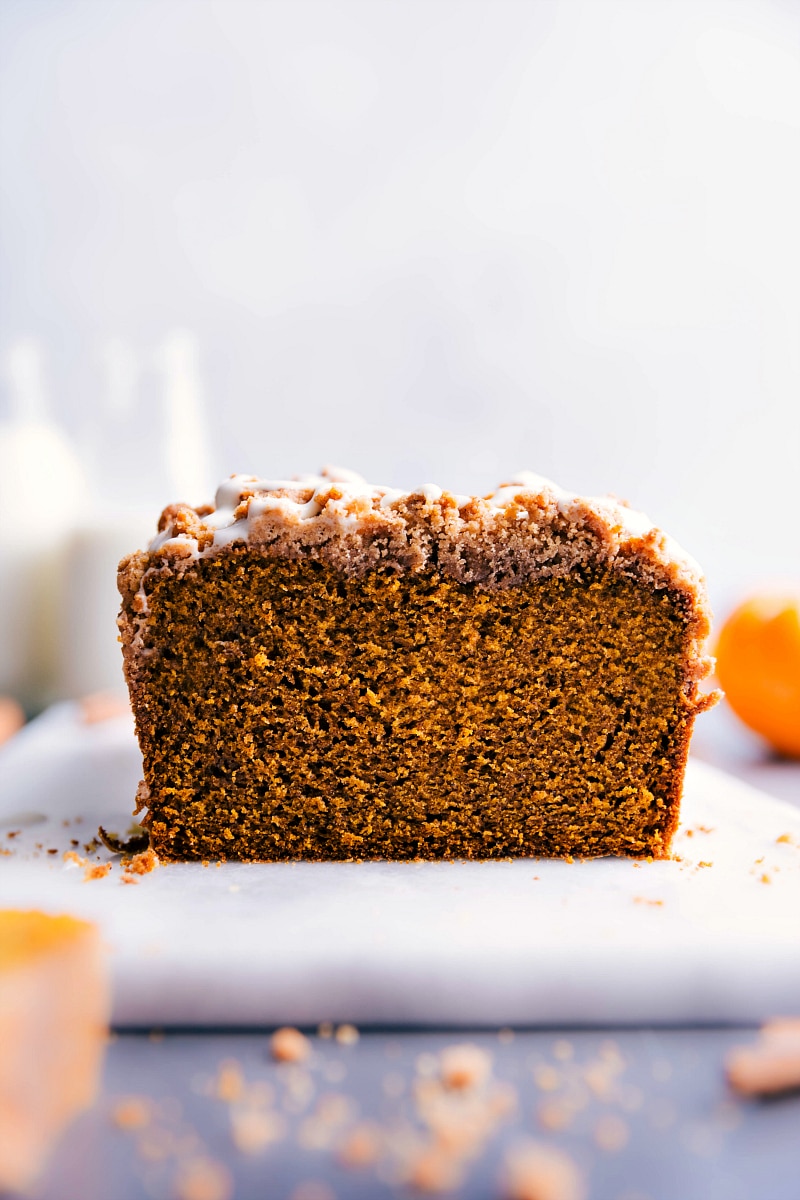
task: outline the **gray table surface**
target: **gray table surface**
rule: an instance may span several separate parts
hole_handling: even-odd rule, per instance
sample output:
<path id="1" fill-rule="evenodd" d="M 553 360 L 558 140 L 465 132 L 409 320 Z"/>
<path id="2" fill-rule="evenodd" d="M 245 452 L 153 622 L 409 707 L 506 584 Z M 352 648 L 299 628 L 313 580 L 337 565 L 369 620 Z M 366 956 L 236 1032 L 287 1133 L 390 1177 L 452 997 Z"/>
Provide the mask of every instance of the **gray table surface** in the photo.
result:
<path id="1" fill-rule="evenodd" d="M 314 1035 L 312 1059 L 304 1068 L 275 1064 L 269 1057 L 268 1031 L 200 1033 L 120 1031 L 108 1050 L 102 1094 L 94 1108 L 72 1126 L 35 1193 L 42 1200 L 174 1200 L 223 1200 L 220 1191 L 180 1192 L 180 1172 L 200 1154 L 219 1163 L 236 1200 L 335 1200 L 412 1195 L 407 1184 L 399 1181 L 396 1162 L 354 1170 L 340 1164 L 336 1148 L 352 1122 L 369 1117 L 389 1131 L 421 1129 L 413 1092 L 445 1046 L 470 1040 L 490 1050 L 495 1078 L 513 1085 L 518 1102 L 466 1169 L 462 1184 L 448 1194 L 464 1198 L 503 1197 L 504 1157 L 523 1138 L 563 1148 L 585 1173 L 591 1200 L 800 1200 L 800 1093 L 767 1102 L 738 1100 L 727 1088 L 722 1064 L 729 1047 L 754 1040 L 753 1029 L 706 1028 L 575 1031 L 369 1031 L 351 1046 Z M 800 808 L 800 765 L 775 760 L 721 708 L 702 721 L 693 748 L 697 756 Z M 280 1120 L 280 1137 L 257 1154 L 245 1154 L 233 1143 L 231 1106 L 215 1094 L 213 1081 L 225 1061 L 233 1059 L 249 1083 L 269 1084 Z M 589 1061 L 618 1052 L 622 1066 L 613 1095 L 586 1097 L 563 1129 L 552 1130 L 547 1106 Z M 145 1096 L 158 1107 L 149 1131 L 123 1129 L 115 1118 L 121 1098 Z M 334 1094 L 333 1108 L 347 1116 L 320 1138 L 319 1100 Z M 620 1145 L 602 1148 L 609 1129 Z"/>

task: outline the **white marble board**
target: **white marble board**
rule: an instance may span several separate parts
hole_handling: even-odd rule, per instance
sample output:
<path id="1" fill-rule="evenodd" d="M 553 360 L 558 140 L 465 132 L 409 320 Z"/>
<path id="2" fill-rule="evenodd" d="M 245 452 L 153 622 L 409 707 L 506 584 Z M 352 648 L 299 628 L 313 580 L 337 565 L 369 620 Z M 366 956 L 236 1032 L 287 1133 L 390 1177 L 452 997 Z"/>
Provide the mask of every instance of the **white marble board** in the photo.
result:
<path id="1" fill-rule="evenodd" d="M 84 726 L 71 706 L 59 706 L 34 722 L 0 752 L 0 846 L 11 852 L 0 856 L 0 907 L 30 907 L 81 914 L 100 923 L 109 947 L 115 982 L 115 1022 L 122 1026 L 261 1025 L 346 1020 L 363 1025 L 557 1025 L 740 1022 L 798 1009 L 800 1002 L 800 812 L 700 763 L 690 762 L 675 860 L 652 863 L 613 859 L 585 861 L 523 860 L 495 863 L 414 864 L 164 865 L 131 886 L 122 884 L 118 859 L 107 877 L 85 883 L 83 869 L 62 859 L 72 837 L 88 842 L 100 822 L 117 832 L 127 829 L 141 763 L 128 719 Z"/>

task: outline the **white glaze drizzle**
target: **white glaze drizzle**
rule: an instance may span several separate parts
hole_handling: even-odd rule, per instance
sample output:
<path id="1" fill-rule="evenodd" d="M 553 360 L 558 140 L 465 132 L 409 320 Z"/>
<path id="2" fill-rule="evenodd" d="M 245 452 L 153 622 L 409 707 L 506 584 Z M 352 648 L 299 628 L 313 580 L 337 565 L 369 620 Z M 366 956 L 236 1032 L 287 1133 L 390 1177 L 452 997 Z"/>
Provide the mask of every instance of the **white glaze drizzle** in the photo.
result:
<path id="1" fill-rule="evenodd" d="M 303 524 L 315 520 L 324 509 L 326 519 L 345 529 L 356 529 L 367 510 L 390 509 L 397 501 L 420 495 L 428 505 L 438 502 L 445 493 L 435 484 L 426 484 L 409 492 L 367 483 L 362 477 L 347 469 L 327 467 L 318 475 L 302 475 L 290 480 L 269 480 L 247 475 L 233 475 L 217 488 L 214 511 L 202 518 L 202 526 L 213 531 L 213 541 L 200 551 L 196 537 L 184 533 L 174 534 L 168 528 L 155 537 L 148 548 L 152 552 L 171 547 L 194 559 L 211 555 L 233 542 L 250 540 L 253 520 L 269 512 L 287 524 Z M 567 491 L 543 476 L 523 470 L 503 483 L 493 492 L 480 499 L 494 511 L 506 510 L 521 496 L 533 496 L 551 502 L 562 516 L 579 521 L 588 509 L 616 529 L 621 543 L 642 538 L 656 528 L 647 514 L 631 509 L 611 497 L 586 497 Z M 693 575 L 700 575 L 700 567 L 670 536 L 658 531 L 663 539 L 663 557 L 680 564 Z M 463 509 L 474 497 L 459 494 L 451 497 L 458 509 Z M 307 493 L 309 488 L 314 489 L 310 499 L 299 500 L 298 493 Z M 521 508 L 517 516 L 523 520 L 526 512 Z"/>

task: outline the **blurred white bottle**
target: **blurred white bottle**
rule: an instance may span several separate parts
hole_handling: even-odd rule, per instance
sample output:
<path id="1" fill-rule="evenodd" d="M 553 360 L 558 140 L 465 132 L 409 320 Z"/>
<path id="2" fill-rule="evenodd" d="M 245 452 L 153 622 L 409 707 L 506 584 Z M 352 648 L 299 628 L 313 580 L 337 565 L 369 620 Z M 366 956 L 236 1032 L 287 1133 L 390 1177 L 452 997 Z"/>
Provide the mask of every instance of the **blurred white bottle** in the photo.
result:
<path id="1" fill-rule="evenodd" d="M 199 504 L 213 495 L 208 464 L 208 438 L 204 417 L 197 347 L 194 335 L 179 329 L 168 334 L 149 363 L 126 342 L 117 338 L 106 344 L 103 355 L 106 377 L 103 407 L 109 428 L 123 429 L 126 418 L 136 420 L 143 364 L 156 370 L 159 380 L 159 420 L 155 424 L 151 456 L 142 465 L 138 480 L 143 497 L 165 488 L 159 504 L 143 506 L 139 497 L 125 494 L 125 486 L 107 487 L 105 495 L 97 495 L 91 513 L 77 525 L 69 540 L 64 577 L 64 634 L 62 638 L 60 694 L 72 698 L 96 691 L 124 691 L 121 650 L 117 638 L 116 620 L 120 603 L 116 582 L 118 562 L 129 553 L 145 548 L 156 532 L 159 511 L 166 503 L 179 500 Z"/>
<path id="2" fill-rule="evenodd" d="M 57 694 L 58 639 L 61 633 L 59 582 L 63 568 L 67 538 L 87 504 L 86 478 L 71 442 L 49 417 L 44 384 L 42 347 L 34 339 L 16 341 L 6 353 L 1 364 L 9 396 L 8 417 L 0 423 L 0 691 L 14 695 L 29 709 L 40 708 Z"/>

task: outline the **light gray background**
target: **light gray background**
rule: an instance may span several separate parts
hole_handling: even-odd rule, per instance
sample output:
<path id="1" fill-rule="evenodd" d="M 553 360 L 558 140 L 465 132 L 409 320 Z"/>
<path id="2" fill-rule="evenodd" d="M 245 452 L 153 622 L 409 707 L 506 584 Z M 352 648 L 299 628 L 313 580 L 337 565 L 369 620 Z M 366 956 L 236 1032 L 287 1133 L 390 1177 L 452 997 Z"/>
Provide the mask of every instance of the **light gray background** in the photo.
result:
<path id="1" fill-rule="evenodd" d="M 777 0 L 580 2 L 137 0 L 0 0 L 0 347 L 5 375 L 1 415 L 19 408 L 19 374 L 37 374 L 38 400 L 73 438 L 96 500 L 118 507 L 201 499 L 231 470 L 283 475 L 336 461 L 395 486 L 435 480 L 460 491 L 485 489 L 522 466 L 578 491 L 619 493 L 667 528 L 703 562 L 718 609 L 766 577 L 800 575 L 800 7 Z M 0 520 L 17 520 L 25 497 L 5 494 Z"/>

